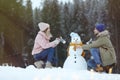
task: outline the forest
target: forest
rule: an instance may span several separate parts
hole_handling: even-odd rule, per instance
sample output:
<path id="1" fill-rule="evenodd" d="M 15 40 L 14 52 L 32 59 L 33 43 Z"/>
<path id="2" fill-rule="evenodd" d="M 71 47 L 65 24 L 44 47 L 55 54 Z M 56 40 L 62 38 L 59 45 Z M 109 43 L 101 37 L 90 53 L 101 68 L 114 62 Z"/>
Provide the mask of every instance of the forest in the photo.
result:
<path id="1" fill-rule="evenodd" d="M 58 58 L 59 62 L 56 66 L 62 66 L 64 61 L 65 61 L 67 54 L 67 50 L 70 40 L 70 36 L 68 35 L 72 32 L 77 32 L 81 37 L 83 43 L 85 44 L 89 39 L 94 37 L 93 30 L 95 26 L 96 23 L 103 23 L 108 27 L 106 28 L 110 31 L 111 39 L 115 49 L 117 58 L 117 63 L 114 68 L 114 73 L 120 73 L 120 53 L 119 55 L 120 49 L 120 21 L 120 0 L 73 0 L 73 3 L 70 2 L 66 3 L 58 2 L 58 0 L 44 0 L 43 4 L 39 5 L 43 7 L 41 8 L 37 8 L 33 9 L 31 0 L 26 0 L 26 5 L 23 5 L 24 1 L 22 0 L 0 0 L 0 65 L 5 65 L 7 64 L 12 66 L 16 66 L 25 67 L 31 64 L 34 62 L 33 57 L 31 53 L 36 35 L 39 30 L 38 25 L 39 22 L 46 22 L 50 24 L 51 31 L 53 35 L 53 39 L 59 36 L 61 36 L 68 42 L 65 44 L 60 43 L 58 47 L 56 47 L 56 55 L 54 55 Z"/>

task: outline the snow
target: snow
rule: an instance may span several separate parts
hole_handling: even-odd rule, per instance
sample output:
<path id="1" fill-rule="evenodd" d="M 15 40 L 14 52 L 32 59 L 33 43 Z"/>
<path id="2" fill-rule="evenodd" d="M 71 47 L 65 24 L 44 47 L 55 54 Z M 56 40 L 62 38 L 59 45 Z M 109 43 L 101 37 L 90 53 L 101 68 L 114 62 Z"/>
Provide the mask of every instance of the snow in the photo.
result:
<path id="1" fill-rule="evenodd" d="M 67 69 L 65 69 L 60 67 L 56 68 L 49 69 L 51 68 L 43 69 L 38 69 L 33 66 L 34 65 L 29 65 L 28 67 L 24 68 L 17 67 L 7 66 L 0 66 L 0 80 L 120 80 L 120 75 L 118 74 L 113 74 L 99 73 L 85 70 L 81 70 Z"/>

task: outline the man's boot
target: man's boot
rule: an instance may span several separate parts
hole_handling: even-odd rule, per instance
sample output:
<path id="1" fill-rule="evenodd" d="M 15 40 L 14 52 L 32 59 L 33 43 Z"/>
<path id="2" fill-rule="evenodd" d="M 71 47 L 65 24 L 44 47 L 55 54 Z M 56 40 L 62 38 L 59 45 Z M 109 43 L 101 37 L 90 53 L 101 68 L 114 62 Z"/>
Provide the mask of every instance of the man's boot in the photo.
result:
<path id="1" fill-rule="evenodd" d="M 52 62 L 47 61 L 46 64 L 45 68 L 52 68 L 53 67 L 51 63 Z"/>
<path id="2" fill-rule="evenodd" d="M 36 61 L 34 64 L 38 69 L 43 68 L 44 62 L 40 60 L 41 61 Z"/>
<path id="3" fill-rule="evenodd" d="M 103 70 L 103 68 L 99 63 L 95 69 L 97 72 L 102 72 Z"/>

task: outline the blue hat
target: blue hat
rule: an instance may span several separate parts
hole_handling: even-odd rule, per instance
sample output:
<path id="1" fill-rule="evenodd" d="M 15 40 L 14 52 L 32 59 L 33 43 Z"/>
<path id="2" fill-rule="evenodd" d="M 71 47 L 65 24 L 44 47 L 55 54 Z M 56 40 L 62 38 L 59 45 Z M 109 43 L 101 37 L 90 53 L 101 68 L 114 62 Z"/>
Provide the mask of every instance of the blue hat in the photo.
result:
<path id="1" fill-rule="evenodd" d="M 96 24 L 95 26 L 98 31 L 101 32 L 105 30 L 105 25 L 101 23 L 100 24 Z"/>

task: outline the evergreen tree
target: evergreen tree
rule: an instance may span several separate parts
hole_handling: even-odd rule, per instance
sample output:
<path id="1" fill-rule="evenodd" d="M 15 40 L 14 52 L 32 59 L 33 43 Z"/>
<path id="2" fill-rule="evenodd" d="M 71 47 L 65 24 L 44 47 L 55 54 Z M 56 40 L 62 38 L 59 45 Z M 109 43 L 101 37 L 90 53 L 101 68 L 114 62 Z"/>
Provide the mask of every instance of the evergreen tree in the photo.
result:
<path id="1" fill-rule="evenodd" d="M 54 36 L 56 37 L 60 35 L 58 35 L 60 31 L 59 26 L 60 28 L 60 14 L 59 9 L 58 0 L 45 0 L 44 3 L 43 8 L 41 12 L 41 19 L 44 23 L 45 22 L 49 23 L 51 27 L 51 31 L 53 35 Z"/>
<path id="2" fill-rule="evenodd" d="M 26 20 L 25 21 L 26 21 L 26 23 L 30 27 L 30 26 L 34 26 L 32 24 L 33 23 L 33 16 L 32 16 L 34 14 L 32 13 L 33 11 L 32 11 L 32 3 L 31 3 L 31 0 L 27 0 L 27 4 L 26 4 L 25 17 L 26 17 Z M 29 24 L 29 25 L 28 24 Z"/>
<path id="3" fill-rule="evenodd" d="M 38 25 L 38 24 L 41 20 L 41 15 L 40 17 L 41 11 L 41 10 L 37 8 L 35 8 L 34 11 L 34 21 L 35 25 L 39 26 Z"/>
<path id="4" fill-rule="evenodd" d="M 34 37 L 36 35 L 39 30 L 38 28 L 38 24 L 41 20 L 41 15 L 40 17 L 41 13 L 41 10 L 37 8 L 35 8 L 33 12 L 34 12 L 33 15 L 33 22 L 34 26 L 33 24 L 34 28 Z"/>
<path id="5" fill-rule="evenodd" d="M 66 39 L 69 44 L 70 40 L 69 36 L 70 38 L 69 34 L 74 30 L 71 29 L 73 20 L 73 4 L 69 2 L 70 3 L 66 3 L 62 6 L 64 7 L 61 7 L 62 11 L 61 9 L 61 27 L 60 28 L 64 38 Z"/>
<path id="6" fill-rule="evenodd" d="M 83 3 L 84 5 L 83 1 L 79 0 L 75 0 L 74 3 L 74 8 L 73 12 L 74 10 L 73 19 L 74 22 L 73 23 L 72 30 L 74 30 L 79 33 L 79 34 L 81 37 L 83 41 L 84 42 L 88 41 L 89 37 L 88 32 L 89 28 L 88 27 L 88 21 L 84 13 L 84 7 Z"/>

